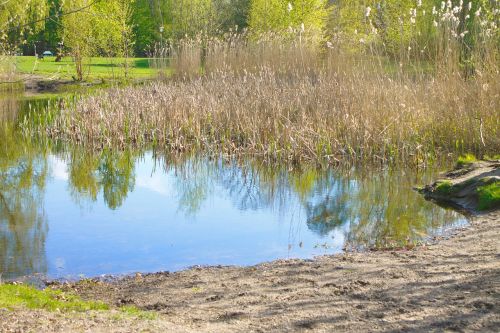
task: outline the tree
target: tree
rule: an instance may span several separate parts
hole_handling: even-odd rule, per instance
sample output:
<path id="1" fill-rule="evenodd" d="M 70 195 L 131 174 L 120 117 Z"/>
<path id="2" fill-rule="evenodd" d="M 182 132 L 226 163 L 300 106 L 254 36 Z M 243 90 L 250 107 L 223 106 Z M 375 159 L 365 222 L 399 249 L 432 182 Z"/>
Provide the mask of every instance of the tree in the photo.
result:
<path id="1" fill-rule="evenodd" d="M 216 20 L 217 29 L 224 32 L 230 30 L 230 29 L 235 30 L 236 26 L 240 30 L 247 28 L 248 24 L 248 17 L 250 6 L 250 0 L 213 0 L 215 10 L 217 15 Z"/>
<path id="2" fill-rule="evenodd" d="M 180 1 L 168 0 L 136 0 L 133 5 L 132 22 L 132 27 L 135 38 L 135 54 L 146 54 L 148 49 L 152 49 L 156 43 L 170 39 L 182 38 L 186 35 L 192 36 L 202 31 L 212 33 L 225 32 L 238 26 L 239 30 L 248 26 L 248 14 L 251 0 L 184 0 Z"/>
<path id="3" fill-rule="evenodd" d="M 250 9 L 249 24 L 251 30 L 256 33 L 259 33 L 271 31 L 285 33 L 291 28 L 314 37 L 321 36 L 326 26 L 326 20 L 328 13 L 328 5 L 327 0 L 252 0 Z"/>
<path id="4" fill-rule="evenodd" d="M 96 55 L 104 55 L 116 57 L 125 57 L 125 67 L 127 67 L 127 59 L 133 45 L 133 31 L 131 25 L 133 4 L 133 0 L 111 0 L 107 1 L 74 0 L 63 3 L 63 16 L 62 23 L 64 44 L 69 50 L 74 59 L 76 67 L 76 79 L 80 81 L 83 80 L 83 62 L 84 58 Z"/>
<path id="5" fill-rule="evenodd" d="M 17 0 L 13 1 L 0 1 L 0 53 L 4 54 L 16 51 L 18 46 L 27 42 L 26 37 L 36 32 L 44 27 L 43 22 L 39 20 L 46 15 L 48 10 L 47 1 L 45 0 Z"/>
<path id="6" fill-rule="evenodd" d="M 93 33 L 95 37 L 98 54 L 113 57 L 124 57 L 125 77 L 128 73 L 128 59 L 133 47 L 133 30 L 131 24 L 132 18 L 132 14 L 134 7 L 134 0 L 109 0 L 105 2 L 101 2 L 96 5 L 95 16 L 95 23 Z"/>
<path id="7" fill-rule="evenodd" d="M 83 61 L 85 57 L 91 56 L 95 46 L 95 43 L 93 31 L 95 19 L 95 9 L 89 1 L 90 0 L 73 0 L 62 2 L 63 13 L 72 12 L 72 14 L 66 15 L 62 18 L 63 33 L 62 33 L 65 46 L 69 48 L 74 60 L 76 68 L 76 79 L 79 81 L 83 80 Z M 84 10 L 81 8 L 87 8 Z"/>
<path id="8" fill-rule="evenodd" d="M 214 32 L 216 26 L 215 21 L 216 16 L 214 6 L 212 0 L 169 0 L 169 8 L 170 18 L 169 27 L 170 33 L 173 38 L 181 38 L 185 36 L 193 36 L 201 32 L 210 33 Z"/>
<path id="9" fill-rule="evenodd" d="M 381 40 L 386 50 L 394 54 L 405 48 L 400 46 L 404 44 L 407 50 L 411 31 L 410 26 L 411 22 L 409 17 L 411 9 L 416 6 L 416 1 L 412 0 L 404 0 L 400 1 L 392 0 L 388 0 L 381 2 L 373 0 L 366 1 L 358 0 L 343 0 L 335 3 L 332 12 L 331 29 L 334 34 L 340 32 L 355 45 L 360 46 L 360 40 L 364 43 L 369 43 L 375 39 Z"/>
<path id="10" fill-rule="evenodd" d="M 136 55 L 145 55 L 147 50 L 155 44 L 156 42 L 161 40 L 161 33 L 160 28 L 164 24 L 161 19 L 161 16 L 157 14 L 158 10 L 158 6 L 155 6 L 155 2 L 150 0 L 136 0 L 133 4 L 133 8 L 131 20 L 131 24 L 132 32 L 135 37 L 134 49 Z"/>
<path id="11" fill-rule="evenodd" d="M 40 19 L 40 28 L 37 33 L 35 33 L 27 37 L 27 43 L 22 47 L 24 56 L 25 55 L 33 54 L 35 44 L 37 50 L 49 50 L 54 51 L 58 49 L 61 38 L 60 34 L 61 30 L 60 28 L 61 24 L 61 0 L 45 0 L 47 7 L 46 17 Z"/>
<path id="12" fill-rule="evenodd" d="M 249 25 L 253 32 L 259 32 L 257 33 L 278 30 L 283 30 L 288 28 L 285 17 L 287 14 L 287 6 L 284 1 L 276 0 L 269 1 L 263 0 L 253 0 L 251 3 L 249 19 Z"/>
<path id="13" fill-rule="evenodd" d="M 48 0 L 49 10 L 48 15 L 49 13 L 50 19 L 45 21 L 45 27 L 43 31 L 43 38 L 46 42 L 47 46 L 52 50 L 56 50 L 59 46 L 58 44 L 61 40 L 60 34 L 60 30 L 61 23 L 60 23 L 62 11 L 61 13 L 61 0 Z"/>

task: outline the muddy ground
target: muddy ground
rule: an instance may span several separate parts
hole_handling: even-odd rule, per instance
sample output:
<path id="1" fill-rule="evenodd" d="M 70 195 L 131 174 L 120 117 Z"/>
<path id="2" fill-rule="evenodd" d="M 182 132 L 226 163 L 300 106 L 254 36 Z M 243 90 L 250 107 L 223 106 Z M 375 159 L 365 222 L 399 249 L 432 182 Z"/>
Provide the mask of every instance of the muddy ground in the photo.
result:
<path id="1" fill-rule="evenodd" d="M 175 273 L 141 274 L 113 281 L 87 280 L 72 284 L 57 284 L 52 287 L 71 291 L 88 300 L 101 300 L 117 308 L 128 304 L 157 314 L 156 320 L 124 315 L 115 310 L 84 313 L 68 313 L 22 310 L 10 311 L 0 309 L 0 332 L 380 332 L 472 332 L 500 332 L 500 210 L 473 216 L 470 226 L 432 245 L 419 247 L 412 250 L 359 253 L 351 253 L 317 258 L 313 260 L 291 260 L 271 262 L 251 267 L 221 267 L 195 268 Z"/>

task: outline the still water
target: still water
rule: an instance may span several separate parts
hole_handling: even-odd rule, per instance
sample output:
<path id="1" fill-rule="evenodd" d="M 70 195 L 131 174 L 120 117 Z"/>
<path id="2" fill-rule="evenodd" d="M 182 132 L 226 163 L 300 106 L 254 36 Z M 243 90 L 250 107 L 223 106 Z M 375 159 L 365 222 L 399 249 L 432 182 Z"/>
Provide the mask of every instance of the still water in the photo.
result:
<path id="1" fill-rule="evenodd" d="M 401 168 L 387 169 L 344 168 L 320 170 L 312 168 L 290 171 L 285 167 L 267 166 L 251 160 L 240 161 L 194 157 L 176 158 L 153 151 L 108 151 L 94 152 L 76 147 L 32 140 L 22 137 L 16 127 L 29 109 L 44 102 L 29 102 L 16 99 L 2 99 L 0 118 L 0 266 L 2 277 L 7 279 L 36 274 L 54 278 L 74 278 L 113 274 L 178 270 L 195 265 L 249 265 L 281 258 L 304 258 L 350 250 L 404 246 L 422 241 L 467 223 L 461 214 L 426 201 L 411 187 L 428 182 L 441 170 L 437 168 L 423 172 Z"/>

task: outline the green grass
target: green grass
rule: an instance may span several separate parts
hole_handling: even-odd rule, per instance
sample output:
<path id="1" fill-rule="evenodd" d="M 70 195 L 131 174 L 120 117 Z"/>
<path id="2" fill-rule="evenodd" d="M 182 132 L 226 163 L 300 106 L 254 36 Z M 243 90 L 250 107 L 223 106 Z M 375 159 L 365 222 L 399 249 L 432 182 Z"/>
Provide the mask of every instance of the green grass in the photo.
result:
<path id="1" fill-rule="evenodd" d="M 61 79 L 70 79 L 76 75 L 75 65 L 71 57 L 64 57 L 61 62 L 55 62 L 55 57 L 47 57 L 43 59 L 38 59 L 33 56 L 20 56 L 14 58 L 18 73 L 39 75 Z M 120 78 L 124 78 L 124 58 L 108 58 L 95 57 L 85 60 L 85 80 L 100 78 L 107 79 Z M 157 70 L 154 68 L 150 68 L 148 58 L 131 58 L 128 60 L 129 66 L 129 78 L 144 78 L 156 76 Z"/>
<path id="2" fill-rule="evenodd" d="M 85 301 L 74 295 L 57 290 L 48 289 L 40 290 L 26 285 L 0 284 L 0 308 L 6 308 L 12 310 L 17 308 L 40 309 L 49 311 L 76 312 L 84 312 L 92 310 L 101 311 L 111 310 L 110 306 L 102 302 L 94 301 Z M 152 320 L 158 318 L 156 313 L 144 311 L 134 306 L 124 306 L 116 309 L 124 315 L 147 320 Z"/>
<path id="3" fill-rule="evenodd" d="M 124 306 L 119 308 L 120 311 L 126 315 L 138 318 L 140 319 L 153 320 L 157 318 L 157 314 L 153 312 L 150 312 L 141 310 L 135 306 Z"/>
<path id="4" fill-rule="evenodd" d="M 478 210 L 486 210 L 494 208 L 500 206 L 500 181 L 496 181 L 488 185 L 481 186 L 477 188 L 478 196 Z"/>
<path id="5" fill-rule="evenodd" d="M 489 161 L 496 161 L 500 160 L 500 154 L 496 154 L 492 156 L 486 155 L 484 155 L 483 159 Z"/>
<path id="6" fill-rule="evenodd" d="M 0 284 L 0 308 L 5 308 L 12 309 L 18 307 L 23 307 L 31 309 L 42 309 L 50 311 L 54 311 L 58 310 L 63 311 L 73 311 L 82 312 L 92 310 L 109 310 L 109 306 L 101 302 L 84 301 L 76 296 L 50 289 L 38 290 L 30 286 L 24 285 Z"/>
<path id="7" fill-rule="evenodd" d="M 469 165 L 477 161 L 476 157 L 472 154 L 466 154 L 459 157 L 456 164 L 459 168 Z"/>
<path id="8" fill-rule="evenodd" d="M 454 190 L 453 185 L 450 181 L 443 181 L 438 183 L 435 189 L 436 192 L 447 195 L 451 194 L 453 191 Z"/>

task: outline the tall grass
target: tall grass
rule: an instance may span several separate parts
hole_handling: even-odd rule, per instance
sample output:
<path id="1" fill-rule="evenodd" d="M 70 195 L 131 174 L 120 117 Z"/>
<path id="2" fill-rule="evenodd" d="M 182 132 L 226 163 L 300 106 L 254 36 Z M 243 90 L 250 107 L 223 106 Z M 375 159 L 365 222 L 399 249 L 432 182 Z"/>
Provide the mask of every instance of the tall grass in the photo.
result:
<path id="1" fill-rule="evenodd" d="M 6 55 L 0 54 L 0 93 L 10 93 L 22 90 L 24 89 L 24 83 L 19 77 L 16 72 L 15 61 L 13 56 Z"/>
<path id="2" fill-rule="evenodd" d="M 438 27 L 432 53 L 412 52 L 412 47 L 425 48 L 415 39 L 410 39 L 407 53 L 398 58 L 392 56 L 372 37 L 370 44 L 363 40 L 359 48 L 352 48 L 352 41 L 336 36 L 321 46 L 298 35 L 294 38 L 271 34 L 258 37 L 232 33 L 217 38 L 196 38 L 179 42 L 173 53 L 174 77 L 143 86 L 109 90 L 98 95 L 82 99 L 65 107 L 52 123 L 33 129 L 60 139 L 79 142 L 97 147 L 116 146 L 160 146 L 173 151 L 196 151 L 234 155 L 256 155 L 268 160 L 298 163 L 303 162 L 331 163 L 344 159 L 363 161 L 399 161 L 418 164 L 429 162 L 440 155 L 470 152 L 478 156 L 500 152 L 500 78 L 498 66 L 498 45 L 491 40 L 498 34 L 477 30 L 473 71 L 464 69 L 461 59 L 464 45 L 455 30 L 457 24 L 442 20 L 443 27 Z"/>

